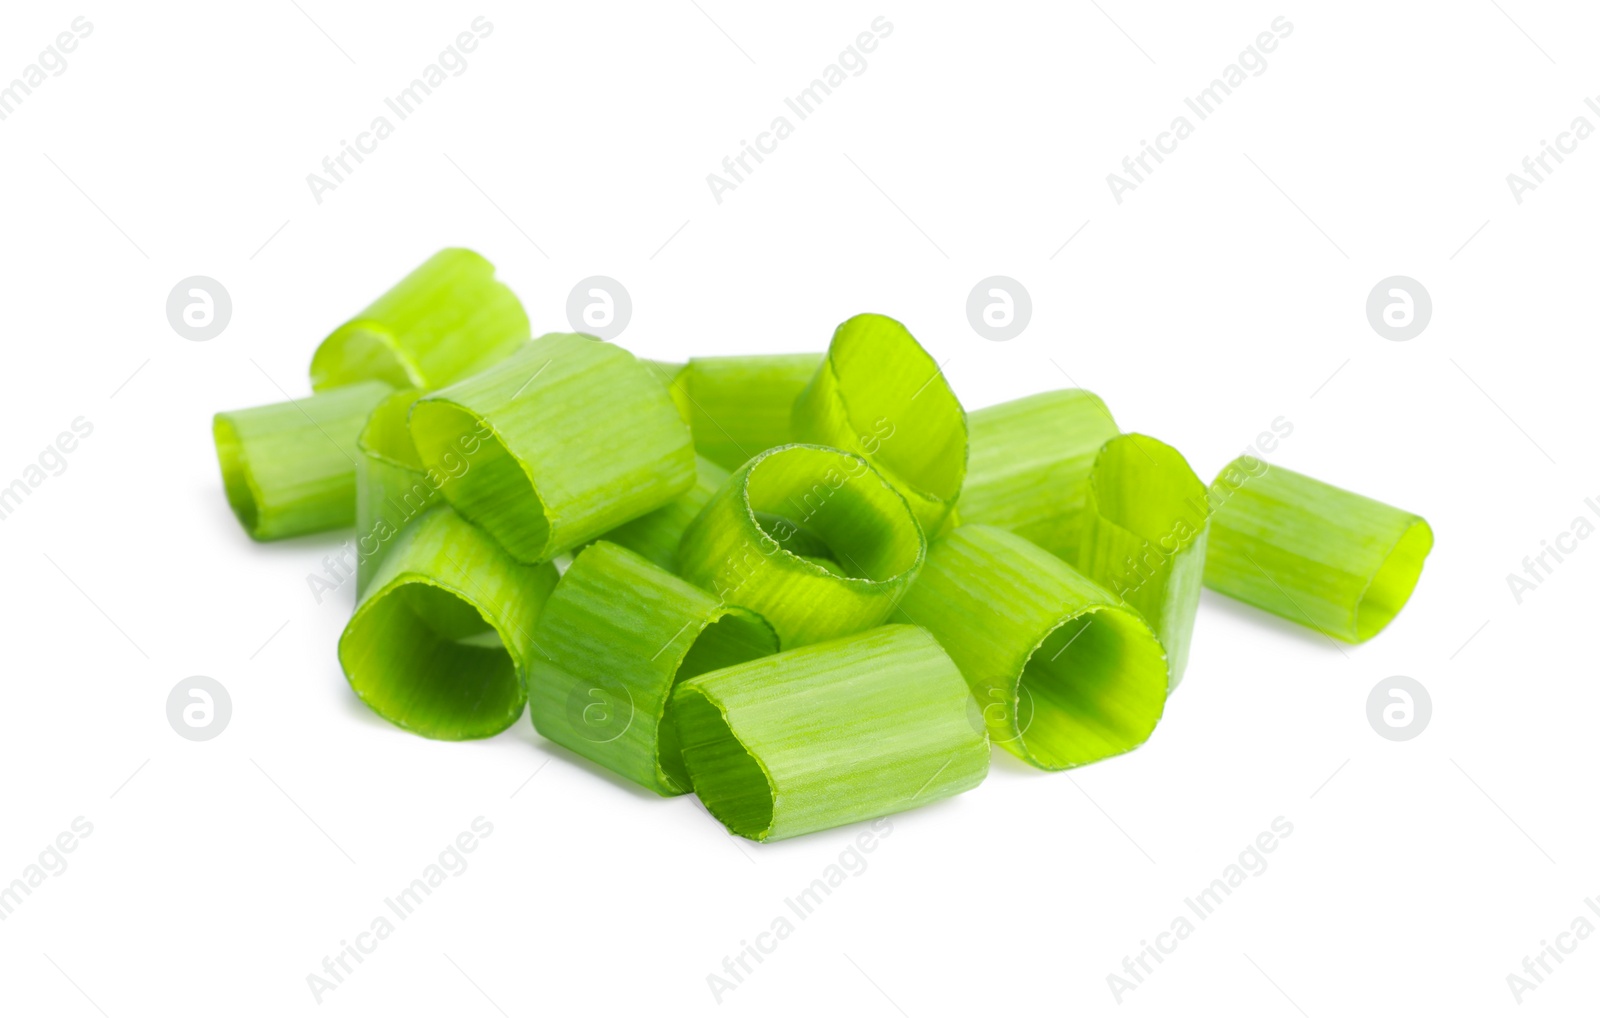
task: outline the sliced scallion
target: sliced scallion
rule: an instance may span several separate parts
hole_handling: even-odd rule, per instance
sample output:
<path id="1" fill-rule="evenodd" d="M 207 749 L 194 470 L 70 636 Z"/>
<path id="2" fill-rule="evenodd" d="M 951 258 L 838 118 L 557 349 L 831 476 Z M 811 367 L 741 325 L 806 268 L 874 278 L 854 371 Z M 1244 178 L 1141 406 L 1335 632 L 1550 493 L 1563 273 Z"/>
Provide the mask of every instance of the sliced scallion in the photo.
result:
<path id="1" fill-rule="evenodd" d="M 553 565 L 530 566 L 516 561 L 488 536 L 446 506 L 437 506 L 419 517 L 402 532 L 369 583 L 339 641 L 338 656 L 351 687 L 375 712 L 398 726 L 430 738 L 452 740 L 487 737 L 505 729 L 521 716 L 526 699 L 526 671 L 533 649 L 532 634 L 538 613 L 558 579 Z"/>
<path id="2" fill-rule="evenodd" d="M 1109 440 L 1097 454 L 1090 477 L 1083 530 L 1076 564 L 1080 572 L 1137 608 L 1160 639 L 1168 658 L 1169 689 L 1177 686 L 1185 670 L 1205 570 L 1207 533 L 1206 488 L 1177 449 L 1144 435 L 1127 434 Z"/>
<path id="3" fill-rule="evenodd" d="M 395 392 L 381 401 L 371 414 L 358 439 L 356 516 L 357 552 L 357 594 L 363 592 L 404 526 L 442 498 L 440 482 L 422 465 L 406 422 L 410 407 L 421 394 L 419 389 L 406 389 Z"/>
<path id="4" fill-rule="evenodd" d="M 826 356 L 793 405 L 793 426 L 795 441 L 833 446 L 865 457 L 905 497 L 926 533 L 937 536 L 956 503 L 967 468 L 967 423 L 964 411 L 943 376 L 941 368 L 900 322 L 882 315 L 862 314 L 843 322 L 835 331 Z"/>
<path id="5" fill-rule="evenodd" d="M 676 570 L 677 552 L 683 533 L 699 512 L 729 477 L 729 472 L 701 456 L 696 456 L 696 482 L 688 491 L 660 508 L 647 513 L 607 533 L 603 538 L 633 551 L 669 571 Z"/>
<path id="6" fill-rule="evenodd" d="M 331 389 L 303 399 L 216 414 L 213 420 L 213 435 L 227 500 L 246 532 L 256 540 L 267 541 L 351 526 L 356 516 L 357 438 L 374 406 L 392 391 L 387 383 L 372 381 Z"/>
<path id="7" fill-rule="evenodd" d="M 438 252 L 326 338 L 314 354 L 311 367 L 312 385 L 317 390 L 376 378 L 396 387 L 437 388 L 477 372 L 508 355 L 530 337 L 529 323 L 519 300 L 510 289 L 494 278 L 494 265 L 468 249 L 448 248 Z"/>
<path id="8" fill-rule="evenodd" d="M 1433 532 L 1423 517 L 1246 455 L 1225 467 L 1209 489 L 1213 510 L 1203 582 L 1212 589 L 1343 641 L 1357 644 L 1371 638 L 1388 625 L 1409 599 L 1433 543 Z"/>
<path id="9" fill-rule="evenodd" d="M 769 625 L 752 611 L 730 607 L 629 550 L 601 540 L 578 553 L 547 601 L 535 627 L 529 679 L 530 711 L 535 728 L 545 737 L 662 795 L 680 794 L 690 787 L 673 730 L 661 722 L 675 682 L 776 652 L 778 638 Z"/>
<path id="10" fill-rule="evenodd" d="M 728 471 L 735 470 L 757 452 L 795 441 L 791 415 L 796 398 L 816 372 L 823 355 L 816 353 L 691 358 L 684 368 L 673 375 L 672 390 L 691 427 L 697 452 Z"/>
<path id="11" fill-rule="evenodd" d="M 690 433 L 652 371 L 620 347 L 580 334 L 548 334 L 525 345 L 490 369 L 420 399 L 411 409 L 410 426 L 422 462 L 441 477 L 446 498 L 462 515 L 489 531 L 512 555 L 525 562 L 542 562 L 673 500 L 694 485 L 695 469 Z"/>
<path id="12" fill-rule="evenodd" d="M 968 790 L 982 781 L 988 770 L 989 748 L 961 673 L 931 635 L 913 626 L 888 626 L 702 674 L 678 684 L 669 710 L 691 783 L 706 808 L 734 834 L 757 841 L 776 840 L 898 812 Z"/>
<path id="13" fill-rule="evenodd" d="M 761 452 L 733 473 L 685 530 L 678 551 L 678 573 L 726 602 L 754 610 L 773 625 L 786 649 L 871 628 L 884 621 L 921 566 L 925 550 L 924 537 L 904 498 L 860 456 L 820 446 L 788 445 Z"/>
<path id="14" fill-rule="evenodd" d="M 920 576 L 900 605 L 899 618 L 929 629 L 961 669 L 980 705 L 992 740 L 1027 762 L 1048 771 L 1076 767 L 1131 750 L 1146 741 L 1163 713 L 1168 684 L 1165 654 L 1155 634 L 1139 614 L 1055 556 L 1012 533 L 985 525 L 964 525 L 933 544 Z"/>

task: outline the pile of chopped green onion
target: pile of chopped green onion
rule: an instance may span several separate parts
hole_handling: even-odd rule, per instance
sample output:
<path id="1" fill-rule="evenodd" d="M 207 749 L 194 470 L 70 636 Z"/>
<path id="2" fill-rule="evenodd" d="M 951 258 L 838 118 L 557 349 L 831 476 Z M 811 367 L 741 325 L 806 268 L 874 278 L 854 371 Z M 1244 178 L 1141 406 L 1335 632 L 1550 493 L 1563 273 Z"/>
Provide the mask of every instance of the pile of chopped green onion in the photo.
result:
<path id="1" fill-rule="evenodd" d="M 486 738 L 515 725 L 525 709 L 543 737 L 664 797 L 692 791 L 733 834 L 763 842 L 882 816 L 969 790 L 986 777 L 992 742 L 1043 771 L 1077 767 L 1132 750 L 1149 739 L 1186 668 L 1202 585 L 1345 642 L 1365 642 L 1387 626 L 1410 597 L 1433 539 L 1423 518 L 1246 455 L 1205 484 L 1172 445 L 1120 429 L 1103 401 L 1081 388 L 1046 392 L 967 414 L 932 358 L 899 321 L 867 313 L 842 323 L 824 352 L 650 361 L 594 337 L 566 332 L 533 337 L 520 301 L 477 253 L 443 249 L 322 342 L 311 359 L 311 397 L 215 415 L 214 435 L 226 498 L 248 535 L 261 542 L 355 526 L 358 600 L 337 654 L 354 694 L 394 725 L 437 740 Z"/>

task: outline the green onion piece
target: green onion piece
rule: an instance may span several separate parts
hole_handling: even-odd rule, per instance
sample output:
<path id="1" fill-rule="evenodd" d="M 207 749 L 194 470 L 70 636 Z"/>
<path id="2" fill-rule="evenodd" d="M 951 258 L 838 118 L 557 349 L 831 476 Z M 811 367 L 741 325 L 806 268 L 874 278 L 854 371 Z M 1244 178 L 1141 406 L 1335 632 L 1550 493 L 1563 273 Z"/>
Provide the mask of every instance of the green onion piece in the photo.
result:
<path id="1" fill-rule="evenodd" d="M 972 412 L 969 416 L 970 450 L 966 478 L 957 508 L 960 523 L 988 524 L 1012 531 L 1068 561 L 1075 562 L 1091 467 L 1100 448 L 1120 431 L 1102 399 L 1085 389 L 1068 389 L 1041 393 Z"/>
<path id="2" fill-rule="evenodd" d="M 671 376 L 673 393 L 693 432 L 696 452 L 727 470 L 734 470 L 758 452 L 795 441 L 791 414 L 796 399 L 818 369 L 822 354 L 797 354 L 691 358 L 685 368 Z"/>
<path id="3" fill-rule="evenodd" d="M 439 475 L 446 498 L 464 516 L 488 530 L 514 557 L 526 562 L 545 561 L 673 500 L 695 484 L 695 467 L 690 435 L 667 393 L 647 367 L 621 348 L 581 334 L 546 334 L 484 372 L 420 399 L 411 410 L 410 427 L 423 463 Z"/>
<path id="4" fill-rule="evenodd" d="M 1352 644 L 1366 641 L 1385 628 L 1409 599 L 1433 544 L 1433 531 L 1422 517 L 1245 455 L 1225 467 L 1211 486 L 1209 496 L 1213 511 L 1204 576 L 1206 587 Z"/>
<path id="5" fill-rule="evenodd" d="M 520 717 L 526 700 L 526 678 L 536 617 L 558 579 L 554 565 L 527 566 L 512 559 L 486 534 L 443 505 L 424 513 L 403 531 L 377 570 L 340 639 L 337 654 L 353 691 L 375 712 L 400 727 L 430 738 L 456 740 L 486 737 L 504 730 Z"/>
<path id="6" fill-rule="evenodd" d="M 311 380 L 315 390 L 371 379 L 383 380 L 395 387 L 435 388 L 471 375 L 505 357 L 530 337 L 529 323 L 519 300 L 509 288 L 494 279 L 494 265 L 468 249 L 448 248 L 437 253 L 321 342 L 311 362 Z"/>
<path id="7" fill-rule="evenodd" d="M 436 475 L 430 475 L 418 455 L 406 421 L 411 406 L 422 393 L 417 389 L 404 389 L 389 395 L 373 410 L 359 436 L 356 481 L 357 595 L 363 592 L 404 526 L 442 498 Z"/>
<path id="8" fill-rule="evenodd" d="M 1163 714 L 1168 682 L 1164 650 L 1150 626 L 1131 608 L 1053 555 L 1008 531 L 982 525 L 963 525 L 932 545 L 920 576 L 900 605 L 902 617 L 931 631 L 960 668 L 982 708 L 991 739 L 1025 761 L 1048 771 L 1076 767 L 1133 749 L 1146 740 Z"/>
<path id="9" fill-rule="evenodd" d="M 961 492 L 967 465 L 967 423 L 965 414 L 937 364 L 900 322 L 884 316 L 862 313 L 838 326 L 824 360 L 793 405 L 794 440 L 827 445 L 862 455 L 904 495 L 926 534 L 937 536 Z"/>
<path id="10" fill-rule="evenodd" d="M 603 539 L 625 547 L 669 571 L 676 570 L 677 552 L 683 533 L 699 512 L 729 477 L 728 471 L 700 456 L 696 456 L 696 478 L 694 486 L 687 492 L 660 508 L 645 514 L 607 533 Z"/>
<path id="11" fill-rule="evenodd" d="M 756 841 L 778 840 L 904 810 L 974 788 L 987 774 L 989 754 L 982 727 L 960 672 L 929 633 L 912 626 L 886 626 L 848 637 L 778 654 L 688 679 L 676 688 L 669 711 L 693 788 L 708 810 L 733 833 Z"/>
<path id="12" fill-rule="evenodd" d="M 1207 513 L 1204 485 L 1177 450 L 1148 436 L 1127 434 L 1109 440 L 1096 457 L 1090 478 L 1082 538 L 1076 564 L 1079 571 L 1137 608 L 1160 639 L 1168 657 L 1169 689 L 1177 687 L 1186 666 L 1206 563 Z"/>
<path id="13" fill-rule="evenodd" d="M 661 723 L 671 691 L 680 680 L 777 652 L 777 637 L 769 625 L 755 613 L 726 605 L 632 552 L 600 540 L 579 552 L 547 601 L 537 623 L 529 679 L 530 711 L 535 728 L 545 737 L 661 795 L 676 795 L 690 789 L 673 729 Z"/>
<path id="14" fill-rule="evenodd" d="M 752 609 L 773 625 L 786 649 L 872 628 L 883 622 L 916 575 L 925 554 L 925 540 L 904 498 L 861 457 L 835 449 L 809 445 L 788 445 L 761 452 L 733 473 L 684 532 L 678 551 L 678 573 L 728 603 Z"/>
<path id="15" fill-rule="evenodd" d="M 351 526 L 356 518 L 357 437 L 374 406 L 392 390 L 386 383 L 374 381 L 342 387 L 297 400 L 214 415 L 213 435 L 227 500 L 246 532 L 260 542 Z"/>

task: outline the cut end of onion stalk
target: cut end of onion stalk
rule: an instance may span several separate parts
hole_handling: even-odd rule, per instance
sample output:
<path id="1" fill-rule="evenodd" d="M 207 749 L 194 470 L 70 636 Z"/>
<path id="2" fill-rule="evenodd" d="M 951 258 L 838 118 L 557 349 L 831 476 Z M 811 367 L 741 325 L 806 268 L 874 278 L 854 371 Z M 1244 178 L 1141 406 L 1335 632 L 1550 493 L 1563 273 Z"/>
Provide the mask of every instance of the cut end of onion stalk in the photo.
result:
<path id="1" fill-rule="evenodd" d="M 1176 449 L 1148 436 L 1127 433 L 1109 440 L 1098 453 L 1090 477 L 1083 530 L 1076 565 L 1082 573 L 1134 606 L 1154 630 L 1167 651 L 1170 688 L 1177 688 L 1186 666 L 1205 568 L 1207 532 L 1206 487 Z"/>
<path id="2" fill-rule="evenodd" d="M 529 322 L 519 300 L 508 287 L 494 279 L 494 266 L 472 250 L 449 247 L 438 252 L 324 340 L 313 356 L 310 372 L 314 390 L 375 378 L 398 388 L 435 388 L 468 376 L 500 360 L 530 338 Z"/>
<path id="3" fill-rule="evenodd" d="M 258 541 L 274 540 L 349 526 L 355 521 L 357 438 L 373 407 L 392 390 L 383 382 L 366 382 L 330 390 L 299 400 L 216 414 L 213 420 L 213 434 L 227 501 L 247 533 Z"/>
<path id="4" fill-rule="evenodd" d="M 509 727 L 521 715 L 526 699 L 526 674 L 536 617 L 558 578 L 553 565 L 527 566 L 512 559 L 485 534 L 442 505 L 422 515 L 400 535 L 361 598 L 339 641 L 339 658 L 352 690 L 377 713 L 400 727 L 434 739 L 456 740 L 489 737 Z"/>
<path id="5" fill-rule="evenodd" d="M 598 541 L 578 554 L 547 601 L 537 623 L 529 679 L 530 712 L 534 726 L 543 736 L 661 795 L 681 794 L 690 787 L 674 729 L 662 722 L 673 687 L 684 679 L 777 652 L 778 636 L 758 614 L 728 606 L 636 554 L 606 541 Z"/>
<path id="6" fill-rule="evenodd" d="M 407 422 L 410 406 L 421 396 L 421 390 L 405 388 L 385 398 L 373 410 L 358 439 L 356 511 L 357 549 L 357 596 L 364 592 L 404 526 L 441 499 L 440 484 L 426 469 L 418 456 Z"/>
<path id="7" fill-rule="evenodd" d="M 670 703 L 669 722 L 675 726 L 690 780 L 706 808 L 734 834 L 756 841 L 776 840 L 898 812 L 969 790 L 986 777 L 989 753 L 985 735 L 960 672 L 932 637 L 914 626 L 887 626 L 700 675 L 679 685 Z"/>
<path id="8" fill-rule="evenodd" d="M 736 470 L 685 530 L 678 551 L 679 574 L 726 602 L 755 610 L 773 625 L 786 649 L 871 628 L 883 622 L 920 569 L 925 552 L 924 537 L 904 498 L 861 457 L 821 446 L 789 445 L 764 451 Z"/>
<path id="9" fill-rule="evenodd" d="M 1404 607 L 1416 585 L 1433 542 L 1433 532 L 1423 517 L 1245 455 L 1224 468 L 1207 493 L 1213 509 L 1204 578 L 1205 586 L 1345 642 L 1361 643 L 1382 631 Z"/>
<path id="10" fill-rule="evenodd" d="M 652 370 L 621 348 L 581 334 L 546 334 L 488 370 L 421 399 L 411 408 L 410 427 L 422 462 L 441 476 L 445 496 L 462 515 L 490 532 L 514 557 L 526 562 L 545 561 L 663 505 L 690 489 L 696 480 L 691 435 Z"/>
<path id="11" fill-rule="evenodd" d="M 1137 612 L 1053 555 L 1012 533 L 984 525 L 965 525 L 933 544 L 920 577 L 900 604 L 900 617 L 932 632 L 960 668 L 980 706 L 992 740 L 1032 765 L 1051 771 L 1079 766 L 1134 749 L 1146 741 L 1163 714 L 1168 684 L 1166 654 L 1156 634 Z"/>
<path id="12" fill-rule="evenodd" d="M 967 467 L 967 418 L 937 363 L 899 321 L 878 314 L 860 314 L 839 325 L 825 358 L 793 405 L 793 430 L 796 440 L 836 447 L 863 456 L 904 495 L 925 532 L 937 536 L 960 495 Z"/>

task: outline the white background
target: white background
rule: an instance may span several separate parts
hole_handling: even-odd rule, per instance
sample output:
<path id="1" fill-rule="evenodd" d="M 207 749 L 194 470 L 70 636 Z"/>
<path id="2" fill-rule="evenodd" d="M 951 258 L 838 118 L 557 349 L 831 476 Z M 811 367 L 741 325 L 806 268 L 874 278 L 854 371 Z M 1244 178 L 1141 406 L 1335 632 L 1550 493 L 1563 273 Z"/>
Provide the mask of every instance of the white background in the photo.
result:
<path id="1" fill-rule="evenodd" d="M 1600 829 L 1593 810 L 1597 540 L 1585 543 L 1519 606 L 1505 579 L 1600 496 L 1594 465 L 1594 231 L 1600 140 L 1588 140 L 1519 205 L 1504 180 L 1600 94 L 1596 11 L 1538 0 L 1424 5 L 1046 5 L 739 5 L 725 1 L 549 5 L 264 0 L 253 4 L 8 4 L 0 33 L 0 80 L 18 73 L 81 13 L 94 32 L 0 127 L 1 484 L 10 483 L 79 415 L 94 432 L 0 527 L 4 572 L 4 691 L 0 706 L 0 884 L 12 880 L 79 815 L 95 830 L 0 928 L 0 1009 L 9 1014 L 583 1013 L 942 1014 L 1028 1008 L 1051 1014 L 1570 1014 L 1600 987 L 1600 937 L 1586 941 L 1519 1007 L 1505 979 L 1600 895 Z M 543 742 L 525 721 L 484 743 L 431 743 L 387 726 L 353 699 L 334 658 L 350 588 L 316 605 L 306 585 L 337 536 L 253 545 L 225 506 L 209 434 L 212 412 L 301 395 L 316 341 L 432 252 L 449 244 L 482 251 L 523 298 L 536 331 L 564 329 L 567 291 L 593 273 L 625 283 L 635 315 L 618 342 L 646 356 L 821 349 L 837 321 L 867 309 L 899 316 L 940 361 L 969 409 L 1074 381 L 1103 395 L 1123 425 L 1176 443 L 1207 478 L 1281 414 L 1295 425 L 1273 460 L 1428 516 L 1439 541 L 1410 606 L 1380 638 L 1354 649 L 1206 594 L 1187 676 L 1148 746 L 1074 774 L 1033 773 L 998 752 L 988 782 L 960 798 L 893 819 L 893 836 L 719 1006 L 706 981 L 853 841 L 853 828 L 763 847 L 731 839 L 688 798 L 664 800 L 622 785 Z M 495 827 L 471 859 L 319 1006 L 305 980 L 479 815 Z M 481 13 L 494 29 L 454 77 L 318 205 L 305 181 Z M 1294 33 L 1120 206 L 1104 179 L 1281 15 Z M 704 181 L 881 14 L 894 33 L 721 205 Z M 1120 1006 L 1106 981 L 1280 815 L 1294 834 Z M 994 273 L 1016 277 L 1033 295 L 1032 324 L 1008 344 L 980 339 L 964 317 L 968 290 Z M 1365 320 L 1367 291 L 1392 273 L 1416 277 L 1433 295 L 1433 322 L 1412 342 L 1386 341 Z M 214 742 L 180 740 L 164 715 L 173 684 L 201 673 L 232 692 L 233 722 Z M 174 282 L 212 275 L 233 295 L 232 323 L 210 343 L 180 339 L 163 312 Z M 1433 722 L 1414 742 L 1381 740 L 1365 718 L 1369 690 L 1400 673 L 1432 692 Z"/>

